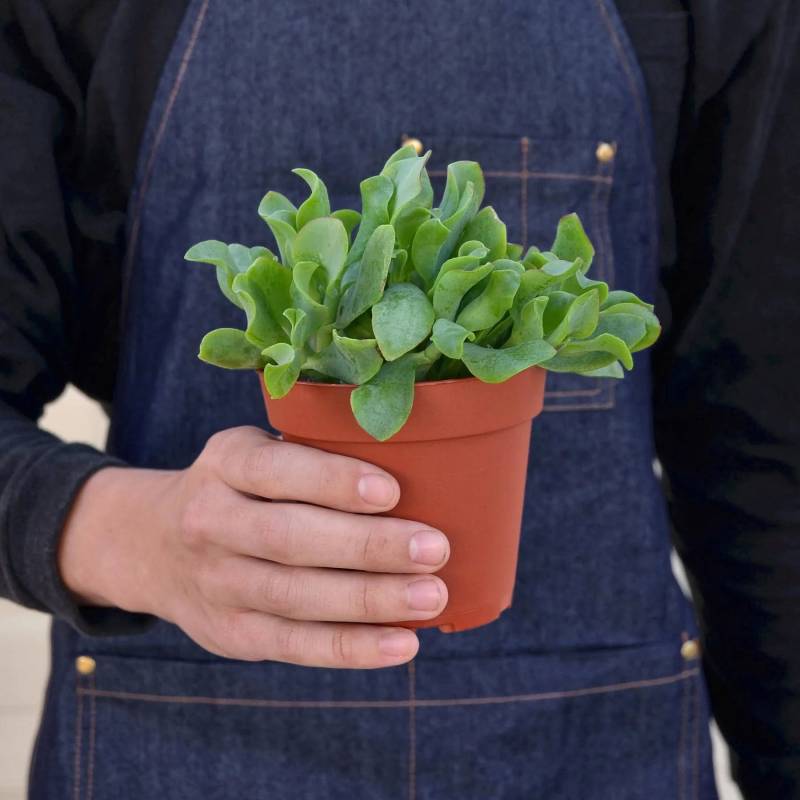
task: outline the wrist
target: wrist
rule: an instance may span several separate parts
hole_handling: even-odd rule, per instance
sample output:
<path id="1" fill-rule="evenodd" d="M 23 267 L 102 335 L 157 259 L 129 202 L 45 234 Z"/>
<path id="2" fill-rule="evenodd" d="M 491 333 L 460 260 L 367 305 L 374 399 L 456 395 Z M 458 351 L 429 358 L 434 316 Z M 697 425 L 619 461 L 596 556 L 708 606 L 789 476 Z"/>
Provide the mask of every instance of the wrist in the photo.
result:
<path id="1" fill-rule="evenodd" d="M 98 471 L 87 480 L 76 497 L 65 522 L 58 547 L 58 565 L 63 582 L 79 604 L 120 608 L 124 610 L 164 616 L 159 596 L 165 580 L 159 573 L 165 560 L 161 557 L 166 535 L 173 524 L 170 513 L 172 492 L 178 473 L 171 471 L 110 467 Z"/>

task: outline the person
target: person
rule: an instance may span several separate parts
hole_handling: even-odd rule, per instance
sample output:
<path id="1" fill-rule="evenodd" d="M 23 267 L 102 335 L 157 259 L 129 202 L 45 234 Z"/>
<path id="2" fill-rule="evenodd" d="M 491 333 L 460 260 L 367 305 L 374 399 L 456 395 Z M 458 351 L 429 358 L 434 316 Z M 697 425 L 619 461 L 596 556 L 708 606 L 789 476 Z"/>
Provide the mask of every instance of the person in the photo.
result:
<path id="1" fill-rule="evenodd" d="M 260 3 L 255 0 L 7 0 L 0 4 L 0 226 L 0 596 L 54 614 L 52 672 L 31 772 L 31 797 L 383 797 L 713 798 L 705 691 L 732 750 L 733 772 L 747 798 L 800 798 L 800 630 L 796 624 L 798 577 L 798 238 L 799 16 L 790 0 L 750 3 L 608 0 L 465 2 Z M 486 168 L 488 198 L 508 221 L 512 240 L 546 244 L 559 214 L 579 209 L 598 248 L 595 275 L 654 299 L 665 329 L 650 366 L 646 353 L 623 383 L 549 375 L 545 412 L 535 423 L 515 603 L 495 624 L 452 636 L 386 625 L 399 618 L 432 619 L 447 603 L 447 586 L 435 574 L 450 555 L 446 532 L 387 516 L 402 491 L 394 477 L 368 464 L 282 442 L 268 432 L 256 387 L 240 374 L 221 374 L 193 358 L 203 332 L 231 320 L 209 273 L 181 264 L 186 247 L 209 236 L 255 244 L 267 239 L 253 211 L 266 188 L 297 193 L 285 175 L 293 165 L 311 166 L 326 178 L 335 206 L 357 205 L 357 180 L 382 161 L 406 135 L 433 149 L 433 164 L 471 157 Z M 108 452 L 59 441 L 36 427 L 36 419 L 69 381 L 104 403 L 112 418 Z M 669 571 L 669 520 L 696 601 L 704 678 L 697 669 L 694 619 Z M 664 472 L 660 483 L 650 468 L 656 455 Z"/>

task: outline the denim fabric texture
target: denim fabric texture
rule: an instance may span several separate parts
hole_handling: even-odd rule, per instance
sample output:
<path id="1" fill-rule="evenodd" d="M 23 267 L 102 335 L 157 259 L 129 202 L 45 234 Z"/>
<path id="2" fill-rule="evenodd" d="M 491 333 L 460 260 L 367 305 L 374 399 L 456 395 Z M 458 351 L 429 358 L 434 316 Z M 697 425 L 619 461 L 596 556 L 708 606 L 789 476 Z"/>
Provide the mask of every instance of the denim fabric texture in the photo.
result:
<path id="1" fill-rule="evenodd" d="M 454 635 L 422 630 L 420 654 L 411 665 L 380 671 L 343 671 L 225 661 L 205 652 L 174 627 L 160 622 L 148 634 L 91 640 L 55 623 L 53 672 L 32 777 L 32 798 L 262 798 L 546 798 L 550 800 L 714 799 L 705 692 L 697 661 L 683 661 L 679 646 L 694 631 L 692 613 L 671 574 L 669 537 L 662 489 L 654 476 L 648 357 L 639 353 L 635 370 L 623 382 L 550 374 L 544 412 L 534 424 L 517 584 L 512 608 L 490 626 Z M 448 162 L 463 158 L 481 161 L 487 180 L 487 199 L 508 222 L 510 240 L 549 247 L 559 215 L 578 210 L 598 250 L 592 274 L 651 299 L 655 296 L 657 228 L 647 100 L 633 53 L 609 0 L 414 2 L 296 0 L 293 4 L 240 0 L 197 0 L 191 4 L 161 80 L 141 155 L 138 185 L 131 204 L 125 335 L 109 450 L 137 466 L 180 468 L 190 464 L 214 431 L 241 424 L 267 425 L 255 375 L 212 369 L 195 358 L 200 338 L 211 327 L 240 326 L 240 313 L 220 295 L 211 268 L 183 263 L 184 250 L 204 238 L 271 244 L 255 209 L 268 187 L 298 199 L 304 190 L 289 168 L 308 165 L 325 179 L 335 206 L 358 205 L 358 180 L 377 171 L 406 133 L 434 151 L 430 166 L 438 190 Z M 91 654 L 98 664 L 94 675 L 79 676 L 72 665 L 78 654 Z M 596 157 L 600 141 L 616 148 L 610 162 Z"/>

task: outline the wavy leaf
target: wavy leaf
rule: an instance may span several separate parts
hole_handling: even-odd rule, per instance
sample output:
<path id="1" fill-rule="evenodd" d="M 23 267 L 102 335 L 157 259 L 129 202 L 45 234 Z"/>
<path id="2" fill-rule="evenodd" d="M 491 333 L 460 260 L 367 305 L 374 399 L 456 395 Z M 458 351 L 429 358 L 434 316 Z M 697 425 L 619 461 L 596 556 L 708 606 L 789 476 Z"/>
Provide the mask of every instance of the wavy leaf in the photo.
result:
<path id="1" fill-rule="evenodd" d="M 340 302 L 336 323 L 337 328 L 344 328 L 378 301 L 382 296 L 386 283 L 394 249 L 395 236 L 393 227 L 387 224 L 376 228 L 365 249 L 355 281 L 345 291 Z"/>
<path id="2" fill-rule="evenodd" d="M 573 213 L 562 217 L 558 223 L 556 236 L 551 249 L 560 259 L 571 262 L 578 258 L 582 259 L 586 272 L 590 268 L 595 252 L 593 245 L 589 239 L 577 214 Z"/>
<path id="3" fill-rule="evenodd" d="M 355 339 L 342 336 L 334 330 L 331 343 L 317 355 L 307 358 L 303 368 L 315 370 L 322 374 L 349 384 L 362 384 L 374 377 L 384 362 L 377 348 L 375 339 Z"/>
<path id="4" fill-rule="evenodd" d="M 515 346 L 496 349 L 464 343 L 463 362 L 474 376 L 485 382 L 492 383 L 502 382 L 530 367 L 547 361 L 555 355 L 556 349 L 543 340 L 525 342 Z"/>
<path id="5" fill-rule="evenodd" d="M 330 206 L 327 188 L 324 183 L 313 171 L 303 168 L 296 168 L 291 171 L 302 178 L 310 188 L 310 195 L 298 208 L 296 216 L 296 228 L 299 232 L 309 221 L 330 215 Z"/>
<path id="6" fill-rule="evenodd" d="M 282 313 L 290 304 L 290 287 L 292 280 L 292 272 L 272 257 L 264 256 L 256 260 L 247 271 L 236 276 L 232 287 L 246 314 L 248 323 L 245 335 L 254 345 L 259 345 L 261 349 L 281 341 L 288 341 L 287 336 L 291 328 Z"/>
<path id="7" fill-rule="evenodd" d="M 433 308 L 426 294 L 417 286 L 407 283 L 391 285 L 384 293 L 379 302 L 372 306 L 372 326 L 381 352 L 387 361 L 394 361 L 414 348 L 429 335 L 435 318 Z"/>
<path id="8" fill-rule="evenodd" d="M 473 342 L 476 335 L 471 331 L 456 323 L 446 319 L 438 319 L 434 324 L 431 338 L 434 344 L 441 353 L 451 359 L 461 360 L 463 356 L 463 350 L 465 342 Z"/>
<path id="9" fill-rule="evenodd" d="M 298 232 L 292 246 L 292 251 L 295 262 L 306 261 L 314 261 L 320 264 L 326 271 L 329 283 L 335 282 L 344 266 L 348 250 L 349 237 L 342 222 L 332 217 L 321 217 L 310 221 Z"/>
<path id="10" fill-rule="evenodd" d="M 204 336 L 200 345 L 198 357 L 203 361 L 212 365 L 228 369 L 262 369 L 265 363 L 259 347 L 253 345 L 245 336 L 243 331 L 236 329 L 222 328 L 211 331 Z"/>
<path id="11" fill-rule="evenodd" d="M 459 307 L 465 295 L 491 273 L 493 269 L 491 263 L 471 268 L 463 268 L 450 270 L 439 280 L 433 292 L 433 304 L 436 316 L 445 319 L 454 320 L 458 312 Z"/>
<path id="12" fill-rule="evenodd" d="M 394 189 L 394 185 L 390 179 L 382 175 L 377 175 L 362 181 L 360 187 L 362 206 L 362 216 L 355 239 L 348 255 L 346 263 L 351 264 L 361 259 L 367 244 L 375 230 L 380 226 L 389 223 L 389 215 L 388 208 Z"/>
<path id="13" fill-rule="evenodd" d="M 479 331 L 492 327 L 511 307 L 516 293 L 520 285 L 520 273 L 511 269 L 495 269 L 489 276 L 488 283 L 479 296 L 470 302 L 456 317 L 456 322 L 466 328 L 473 331 Z"/>
<path id="14" fill-rule="evenodd" d="M 492 206 L 487 206 L 480 210 L 467 224 L 461 236 L 462 243 L 474 240 L 483 244 L 488 249 L 487 258 L 492 261 L 506 256 L 507 242 L 507 234 L 506 225 L 500 219 Z"/>
<path id="15" fill-rule="evenodd" d="M 418 359 L 413 358 L 414 354 L 409 353 L 396 361 L 384 363 L 377 375 L 351 393 L 351 407 L 360 426 L 376 440 L 385 441 L 398 432 L 407 421 L 413 404 L 415 375 Z"/>

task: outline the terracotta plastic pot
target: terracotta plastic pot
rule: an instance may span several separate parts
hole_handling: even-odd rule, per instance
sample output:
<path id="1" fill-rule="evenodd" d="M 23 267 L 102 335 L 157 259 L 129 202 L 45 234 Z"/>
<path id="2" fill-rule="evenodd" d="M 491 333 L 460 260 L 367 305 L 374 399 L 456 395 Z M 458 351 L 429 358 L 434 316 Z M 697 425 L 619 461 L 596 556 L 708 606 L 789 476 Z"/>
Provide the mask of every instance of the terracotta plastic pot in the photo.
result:
<path id="1" fill-rule="evenodd" d="M 546 372 L 536 366 L 501 384 L 487 384 L 475 379 L 466 379 L 417 383 L 412 414 L 403 429 L 387 442 L 376 442 L 358 426 L 349 407 L 353 386 L 300 382 L 281 400 L 271 400 L 262 386 L 271 424 L 283 433 L 284 439 L 374 463 L 395 476 L 401 486 L 401 499 L 390 515 L 427 523 L 445 532 L 451 544 L 451 559 L 438 573 L 448 586 L 449 601 L 444 613 L 429 621 L 401 621 L 396 624 L 411 628 L 438 626 L 444 632 L 456 632 L 493 622 L 511 604 L 516 572 L 532 419 L 542 410 Z"/>

